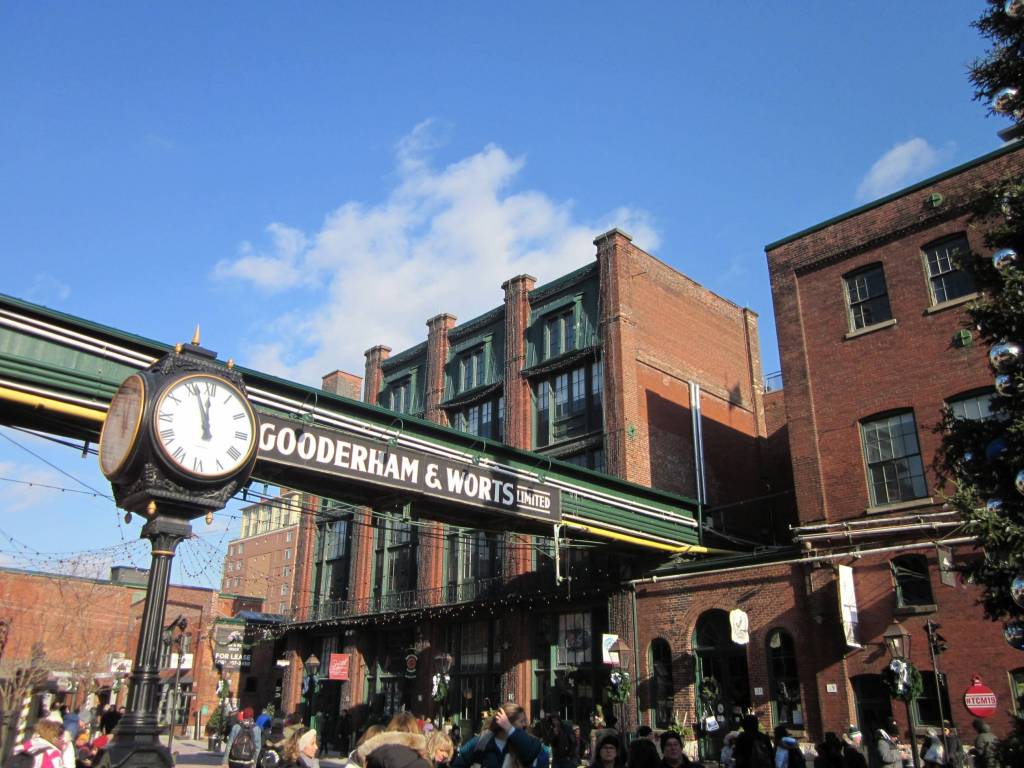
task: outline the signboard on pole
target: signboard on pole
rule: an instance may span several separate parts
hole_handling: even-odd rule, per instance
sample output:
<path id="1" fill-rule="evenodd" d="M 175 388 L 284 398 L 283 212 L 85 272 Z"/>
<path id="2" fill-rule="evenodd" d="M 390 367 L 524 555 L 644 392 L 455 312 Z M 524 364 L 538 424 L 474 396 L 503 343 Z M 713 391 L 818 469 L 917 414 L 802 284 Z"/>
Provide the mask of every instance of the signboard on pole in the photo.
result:
<path id="1" fill-rule="evenodd" d="M 863 647 L 857 640 L 858 614 L 857 601 L 855 591 L 852 567 L 844 565 L 837 565 L 838 577 L 838 591 L 841 622 L 847 647 L 851 649 L 859 649 Z"/>
<path id="2" fill-rule="evenodd" d="M 602 633 L 602 663 L 613 666 L 620 666 L 619 652 L 611 650 L 618 639 L 618 634 Z"/>
<path id="3" fill-rule="evenodd" d="M 330 653 L 329 657 L 328 674 L 328 680 L 348 681 L 349 677 L 349 673 L 350 655 L 345 653 Z"/>

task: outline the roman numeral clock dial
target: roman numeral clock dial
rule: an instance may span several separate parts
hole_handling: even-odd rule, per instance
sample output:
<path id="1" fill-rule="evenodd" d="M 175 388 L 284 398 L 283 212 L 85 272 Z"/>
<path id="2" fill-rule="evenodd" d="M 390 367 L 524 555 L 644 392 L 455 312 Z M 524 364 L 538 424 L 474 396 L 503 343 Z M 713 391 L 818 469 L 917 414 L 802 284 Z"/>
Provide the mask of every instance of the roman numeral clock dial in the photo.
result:
<path id="1" fill-rule="evenodd" d="M 165 459 L 186 475 L 200 479 L 215 479 L 235 473 L 250 459 L 256 446 L 255 419 L 249 402 L 235 386 L 227 381 L 208 374 L 191 374 L 175 381 L 158 396 L 152 422 L 156 442 Z"/>

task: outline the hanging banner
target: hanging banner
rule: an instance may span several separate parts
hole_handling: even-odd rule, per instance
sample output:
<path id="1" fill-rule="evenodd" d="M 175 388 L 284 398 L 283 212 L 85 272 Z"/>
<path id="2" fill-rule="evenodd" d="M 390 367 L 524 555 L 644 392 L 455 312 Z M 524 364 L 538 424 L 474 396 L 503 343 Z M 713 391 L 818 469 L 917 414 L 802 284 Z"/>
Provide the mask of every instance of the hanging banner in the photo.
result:
<path id="1" fill-rule="evenodd" d="M 611 650 L 620 637 L 616 634 L 602 633 L 602 662 L 607 665 L 616 666 L 620 666 L 619 652 Z"/>
<path id="2" fill-rule="evenodd" d="M 858 610 L 854 584 L 853 571 L 852 567 L 844 565 L 837 565 L 838 579 L 838 592 L 841 621 L 846 645 L 851 649 L 859 649 L 863 647 L 857 640 Z"/>
<path id="3" fill-rule="evenodd" d="M 405 490 L 467 506 L 557 523 L 561 518 L 559 489 L 517 477 L 483 466 L 467 465 L 429 454 L 317 426 L 300 424 L 292 420 L 268 414 L 260 414 L 259 460 L 293 467 L 334 477 L 343 477 L 395 489 Z"/>
<path id="4" fill-rule="evenodd" d="M 749 620 L 748 616 L 743 610 L 736 608 L 729 612 L 729 617 L 731 632 L 731 638 L 734 643 L 742 645 L 746 645 L 749 641 Z"/>
<path id="5" fill-rule="evenodd" d="M 349 673 L 350 655 L 346 653 L 330 653 L 329 657 L 328 674 L 328 680 L 348 681 L 349 677 Z"/>

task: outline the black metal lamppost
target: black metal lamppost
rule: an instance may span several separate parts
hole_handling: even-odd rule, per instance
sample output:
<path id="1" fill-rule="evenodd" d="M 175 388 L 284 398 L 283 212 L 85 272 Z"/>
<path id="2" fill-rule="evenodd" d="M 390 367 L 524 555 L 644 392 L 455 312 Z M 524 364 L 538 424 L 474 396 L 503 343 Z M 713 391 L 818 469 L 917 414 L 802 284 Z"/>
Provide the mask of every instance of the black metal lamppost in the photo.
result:
<path id="1" fill-rule="evenodd" d="M 911 637 L 899 621 L 894 621 L 886 630 L 883 637 L 892 660 L 900 660 L 910 663 Z M 910 741 L 911 754 L 914 768 L 920 768 L 920 761 L 916 741 L 917 723 L 912 700 L 909 698 L 905 700 L 908 722 L 911 736 Z"/>

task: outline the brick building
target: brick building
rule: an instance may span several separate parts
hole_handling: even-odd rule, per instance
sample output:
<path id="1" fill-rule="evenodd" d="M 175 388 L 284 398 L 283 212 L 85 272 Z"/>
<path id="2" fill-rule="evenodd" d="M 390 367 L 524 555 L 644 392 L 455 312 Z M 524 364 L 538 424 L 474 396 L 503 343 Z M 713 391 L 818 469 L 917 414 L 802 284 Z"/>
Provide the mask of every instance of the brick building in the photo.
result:
<path id="1" fill-rule="evenodd" d="M 1006 645 L 999 625 L 983 621 L 976 588 L 963 584 L 950 566 L 978 554 L 954 514 L 944 510 L 932 461 L 942 437 L 934 430 L 947 406 L 964 418 L 985 418 L 993 388 L 985 350 L 965 328 L 965 306 L 975 295 L 969 269 L 958 269 L 957 255 L 985 252 L 981 233 L 968 223 L 969 207 L 989 183 L 1024 170 L 1022 145 L 1015 144 L 767 246 L 785 386 L 764 396 L 767 430 L 772 436 L 764 452 L 766 470 L 782 485 L 794 478 L 798 515 L 790 546 L 657 568 L 630 583 L 636 594 L 637 710 L 644 722 L 663 728 L 675 719 L 694 725 L 702 756 L 713 758 L 739 713 L 753 708 L 765 724 L 784 725 L 805 742 L 817 743 L 823 734 L 856 722 L 868 734 L 891 716 L 908 732 L 908 711 L 890 698 L 879 674 L 891 659 L 882 635 L 900 627 L 911 637 L 911 661 L 921 671 L 925 692 L 912 708 L 919 734 L 945 717 L 957 726 L 966 742 L 974 738 L 963 696 L 976 674 L 996 692 L 1001 709 L 991 720 L 996 734 L 1006 733 L 1024 687 L 1024 665 L 1018 651 Z M 936 621 L 949 647 L 932 666 L 925 622 Z M 732 621 L 739 611 L 748 636 L 738 640 Z M 792 457 L 789 476 L 782 465 L 790 459 L 778 446 L 786 440 Z"/>
<path id="2" fill-rule="evenodd" d="M 84 704 L 89 694 L 96 694 L 98 703 L 126 703 L 127 685 L 121 670 L 130 667 L 136 650 L 146 592 L 147 571 L 135 568 L 115 565 L 109 579 L 87 578 L 0 567 L 0 616 L 9 621 L 9 631 L 0 669 L 0 678 L 29 663 L 36 648 L 43 653 L 41 666 L 48 671 L 49 689 L 57 699 L 79 707 Z M 181 616 L 188 621 L 182 642 L 181 670 L 177 665 L 176 647 L 162 646 L 160 664 L 161 693 L 160 708 L 162 721 L 169 721 L 173 702 L 169 696 L 176 673 L 179 685 L 177 722 L 181 725 L 194 722 L 194 714 L 203 704 L 213 709 L 218 703 L 216 688 L 220 677 L 213 665 L 211 632 L 218 617 L 231 617 L 245 610 L 260 610 L 262 600 L 225 595 L 211 589 L 171 584 L 168 589 L 164 626 Z"/>
<path id="3" fill-rule="evenodd" d="M 564 462 L 702 501 L 707 528 L 770 541 L 786 535 L 792 494 L 763 468 L 773 464 L 787 470 L 785 435 L 777 419 L 768 433 L 755 314 L 716 295 L 636 247 L 625 233 L 615 229 L 596 238 L 596 262 L 542 286 L 526 274 L 504 282 L 504 304 L 460 325 L 449 313 L 428 319 L 426 341 L 395 354 L 382 345 L 366 353 L 364 400 L 393 411 L 398 419 L 420 418 L 477 436 L 481 446 L 498 442 L 533 452 L 530 462 Z M 372 718 L 404 706 L 423 713 L 454 715 L 474 724 L 480 709 L 512 696 L 536 715 L 556 710 L 581 722 L 602 702 L 609 669 L 601 660 L 600 638 L 607 631 L 631 637 L 623 580 L 669 558 L 663 552 L 612 546 L 562 548 L 556 568 L 552 538 L 517 535 L 418 518 L 413 507 L 400 500 L 371 509 L 327 500 L 319 507 L 311 608 L 295 614 L 291 648 L 296 652 L 287 706 L 297 705 L 301 660 L 313 652 L 324 664 L 329 654 L 343 651 L 352 657 L 347 684 L 326 683 L 314 708 L 330 712 L 349 706 Z M 441 667 L 444 653 L 450 654 L 452 682 L 445 702 L 431 703 L 431 675 Z M 325 379 L 324 389 L 353 391 L 357 378 L 336 373 Z M 427 602 L 438 603 L 441 607 L 411 620 L 399 615 Z M 526 594 L 544 594 L 524 607 L 509 607 Z M 561 586 L 538 593 L 540 584 Z M 420 669 L 405 668 L 411 656 Z"/>

